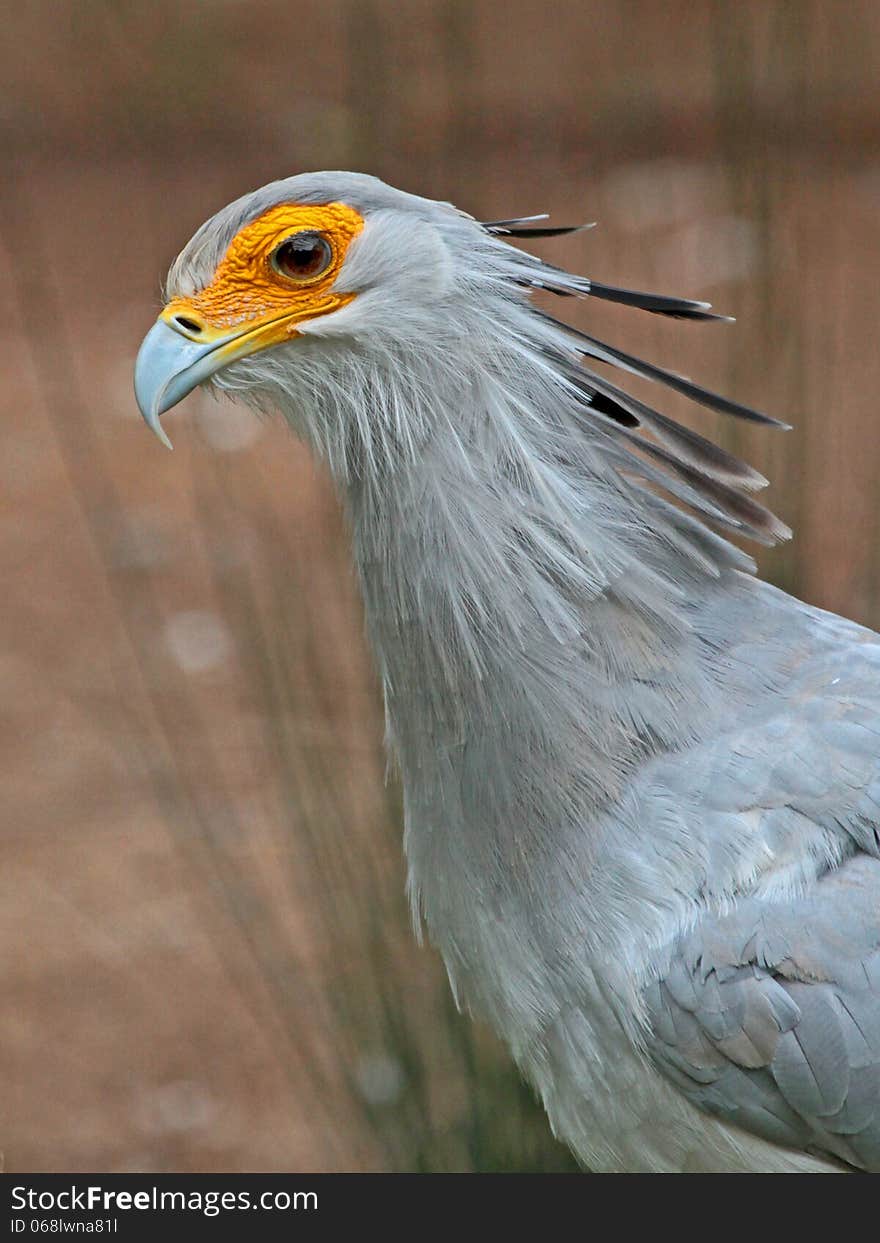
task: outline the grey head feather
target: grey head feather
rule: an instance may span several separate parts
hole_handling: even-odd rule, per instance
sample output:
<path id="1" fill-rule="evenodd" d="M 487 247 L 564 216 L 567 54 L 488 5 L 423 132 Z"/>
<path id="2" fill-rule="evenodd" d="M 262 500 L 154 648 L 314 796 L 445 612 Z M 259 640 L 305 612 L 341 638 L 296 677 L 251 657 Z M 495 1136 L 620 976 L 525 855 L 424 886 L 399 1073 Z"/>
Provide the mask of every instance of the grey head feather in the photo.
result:
<path id="1" fill-rule="evenodd" d="M 347 203 L 365 216 L 382 211 L 395 211 L 430 220 L 444 214 L 470 219 L 451 204 L 436 202 L 393 188 L 372 175 L 341 171 L 323 171 L 300 174 L 272 182 L 244 195 L 225 206 L 200 227 L 172 265 L 166 283 L 166 296 L 191 293 L 206 286 L 233 239 L 244 226 L 274 207 L 288 203 L 317 204 L 336 202 Z"/>

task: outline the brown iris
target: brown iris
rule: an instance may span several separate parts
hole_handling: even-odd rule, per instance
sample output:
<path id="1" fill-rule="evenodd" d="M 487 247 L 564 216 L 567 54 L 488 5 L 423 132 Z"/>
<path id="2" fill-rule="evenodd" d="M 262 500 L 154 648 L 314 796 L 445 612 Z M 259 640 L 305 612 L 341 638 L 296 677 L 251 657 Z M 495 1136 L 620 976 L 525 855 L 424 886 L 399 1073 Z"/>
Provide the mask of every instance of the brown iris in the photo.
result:
<path id="1" fill-rule="evenodd" d="M 275 249 L 271 256 L 271 263 L 276 272 L 288 279 L 300 282 L 311 279 L 323 273 L 331 263 L 333 253 L 330 243 L 320 232 L 308 230 L 300 232 L 288 238 Z"/>

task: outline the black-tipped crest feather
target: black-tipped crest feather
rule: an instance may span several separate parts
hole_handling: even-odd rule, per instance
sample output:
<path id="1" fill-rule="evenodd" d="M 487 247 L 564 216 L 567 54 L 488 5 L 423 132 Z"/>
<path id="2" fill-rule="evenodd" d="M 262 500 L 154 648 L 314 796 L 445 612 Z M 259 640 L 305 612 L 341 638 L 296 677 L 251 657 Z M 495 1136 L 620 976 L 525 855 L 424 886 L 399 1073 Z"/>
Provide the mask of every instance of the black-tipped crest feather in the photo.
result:
<path id="1" fill-rule="evenodd" d="M 662 488 L 710 522 L 769 545 L 790 536 L 790 530 L 771 511 L 747 495 L 765 487 L 768 481 L 749 465 L 700 434 L 632 396 L 552 343 L 546 350 L 547 356 L 583 398 L 583 412 L 621 443 L 620 468 Z M 581 277 L 524 253 L 517 257 L 517 283 L 566 296 L 593 297 L 676 318 L 699 320 L 725 320 L 730 318 L 713 313 L 706 302 L 615 287 Z M 757 424 L 781 428 L 788 425 L 764 413 L 716 393 L 687 378 L 636 357 L 534 308 L 534 313 L 570 339 L 577 354 L 659 383 L 714 411 Z M 483 226 L 493 233 L 512 237 L 534 218 L 493 222 Z M 664 468 L 648 467 L 646 457 Z"/>
<path id="2" fill-rule="evenodd" d="M 596 298 L 633 307 L 669 317 L 702 321 L 713 321 L 730 322 L 731 318 L 711 311 L 709 303 L 665 295 L 661 295 L 606 285 L 590 279 L 589 295 Z"/>
<path id="3" fill-rule="evenodd" d="M 593 222 L 572 226 L 533 226 L 533 222 L 549 219 L 547 212 L 533 216 L 486 222 L 482 222 L 482 227 L 493 235 L 518 238 L 547 238 L 572 234 L 595 227 Z"/>
<path id="4" fill-rule="evenodd" d="M 637 358 L 543 312 L 536 312 L 578 342 L 584 354 L 599 361 L 619 366 L 638 376 L 658 382 L 708 408 L 748 421 L 787 430 L 789 425 L 766 414 L 708 390 L 688 379 L 646 361 Z"/>

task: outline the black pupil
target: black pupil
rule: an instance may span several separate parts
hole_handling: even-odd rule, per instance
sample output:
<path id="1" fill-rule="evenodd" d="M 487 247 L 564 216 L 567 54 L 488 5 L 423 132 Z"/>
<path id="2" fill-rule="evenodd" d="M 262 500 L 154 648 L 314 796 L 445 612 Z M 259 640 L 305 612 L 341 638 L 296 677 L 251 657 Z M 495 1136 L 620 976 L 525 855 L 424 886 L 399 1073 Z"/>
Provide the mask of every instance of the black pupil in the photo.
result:
<path id="1" fill-rule="evenodd" d="M 282 274 L 295 279 L 300 279 L 317 275 L 328 266 L 331 252 L 328 243 L 320 234 L 312 232 L 303 232 L 285 241 L 275 252 L 274 261 L 277 268 Z"/>

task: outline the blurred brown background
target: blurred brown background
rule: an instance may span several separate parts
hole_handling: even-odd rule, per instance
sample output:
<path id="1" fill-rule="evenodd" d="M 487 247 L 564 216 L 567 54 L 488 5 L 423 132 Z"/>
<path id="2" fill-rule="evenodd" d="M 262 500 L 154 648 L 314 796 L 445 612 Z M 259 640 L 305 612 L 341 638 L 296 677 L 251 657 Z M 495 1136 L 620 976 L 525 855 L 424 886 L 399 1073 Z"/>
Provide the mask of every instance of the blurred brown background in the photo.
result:
<path id="1" fill-rule="evenodd" d="M 177 448 L 168 455 L 141 424 L 131 394 L 131 367 L 169 261 L 199 223 L 229 199 L 269 179 L 314 167 L 360 168 L 488 218 L 550 210 L 558 223 L 599 219 L 599 230 L 540 245 L 547 258 L 609 281 L 710 299 L 740 319 L 736 327 L 666 323 L 615 307 L 566 306 L 578 322 L 795 423 L 787 436 L 707 425 L 774 477 L 773 502 L 797 530 L 795 543 L 763 560 L 767 574 L 813 601 L 880 625 L 877 279 L 880 256 L 880 7 L 871 0 L 559 0 L 542 6 L 526 0 L 226 0 L 153 3 L 35 0 L 5 13 L 0 71 L 0 298 L 2 305 L 0 776 L 2 780 L 0 1138 L 8 1170 L 568 1170 L 572 1165 L 488 1033 L 456 1015 L 436 955 L 415 947 L 405 910 L 396 787 L 385 788 L 381 715 L 337 507 L 327 482 L 283 429 L 195 395 L 165 421 Z"/>

